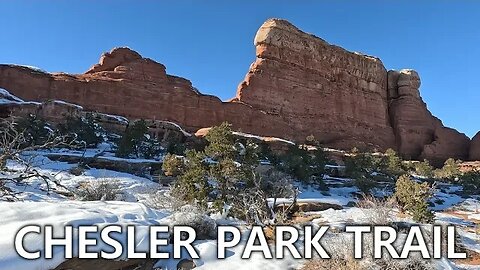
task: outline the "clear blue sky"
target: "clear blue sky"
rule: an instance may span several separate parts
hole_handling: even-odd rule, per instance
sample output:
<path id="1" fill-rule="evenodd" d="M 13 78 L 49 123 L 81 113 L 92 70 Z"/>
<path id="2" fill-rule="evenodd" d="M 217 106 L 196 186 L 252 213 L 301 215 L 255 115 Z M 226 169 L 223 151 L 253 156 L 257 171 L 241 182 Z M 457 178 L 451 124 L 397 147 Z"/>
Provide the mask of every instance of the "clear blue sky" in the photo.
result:
<path id="1" fill-rule="evenodd" d="M 267 18 L 276 17 L 287 19 L 304 31 L 312 33 L 342 47 L 380 57 L 388 69 L 414 68 L 419 72 L 422 79 L 421 93 L 430 110 L 447 125 L 455 128 L 471 137 L 480 129 L 480 2 L 473 1 L 247 1 L 36 1 L 0 1 L 0 63 L 15 63 L 37 66 L 48 71 L 64 71 L 72 73 L 81 73 L 97 62 L 101 53 L 117 46 L 128 46 L 142 54 L 166 65 L 168 73 L 188 78 L 202 92 L 216 95 L 224 99 L 233 98 L 237 86 L 244 76 L 254 58 L 253 38 L 257 29 Z"/>

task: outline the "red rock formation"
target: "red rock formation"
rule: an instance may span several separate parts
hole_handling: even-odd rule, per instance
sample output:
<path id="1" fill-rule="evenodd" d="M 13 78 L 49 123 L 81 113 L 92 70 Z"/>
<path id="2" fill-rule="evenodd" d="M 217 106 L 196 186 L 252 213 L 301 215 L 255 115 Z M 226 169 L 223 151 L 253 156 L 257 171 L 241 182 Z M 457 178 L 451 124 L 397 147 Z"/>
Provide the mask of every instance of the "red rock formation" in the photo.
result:
<path id="1" fill-rule="evenodd" d="M 421 83 L 418 73 L 412 70 L 388 71 L 388 83 L 389 107 L 391 122 L 396 136 L 397 148 L 400 154 L 409 158 L 416 158 L 427 159 L 440 166 L 448 157 L 453 157 L 464 160 L 468 160 L 469 145 L 470 141 L 467 136 L 453 129 L 444 127 L 441 121 L 432 115 L 428 110 L 419 93 L 419 88 Z"/>
<path id="2" fill-rule="evenodd" d="M 480 161 L 480 130 L 472 139 L 470 147 L 470 160 L 473 160 Z"/>
<path id="3" fill-rule="evenodd" d="M 50 74 L 20 66 L 0 65 L 0 86 L 26 100 L 41 100 L 58 99 L 82 105 L 85 109 L 136 118 L 173 121 L 191 131 L 229 121 L 235 129 L 248 133 L 303 141 L 308 135 L 312 135 L 326 146 L 343 149 L 350 149 L 355 146 L 383 149 L 391 147 L 412 158 L 424 157 L 439 160 L 452 157 L 465 159 L 468 155 L 468 137 L 453 130 L 445 128 L 427 109 L 419 94 L 420 79 L 414 71 L 387 72 L 381 61 L 377 58 L 350 52 L 301 31 L 286 21 L 273 19 L 264 23 L 255 37 L 256 59 L 237 91 L 236 97 L 228 102 L 223 102 L 216 97 L 200 94 L 188 80 L 167 74 L 164 66 L 127 48 L 117 48 L 102 56 L 99 63 L 83 74 L 71 75 L 62 73 Z"/>
<path id="4" fill-rule="evenodd" d="M 126 48 L 117 48 L 102 56 L 100 62 L 84 74 L 74 75 L 61 73 L 53 74 L 40 72 L 26 67 L 7 65 L 0 65 L 0 85 L 16 95 L 26 100 L 41 100 L 58 99 L 81 105 L 87 110 L 125 116 L 129 118 L 137 118 L 167 120 L 178 123 L 191 131 L 204 127 L 216 125 L 228 119 L 236 127 L 248 132 L 257 131 L 278 135 L 289 126 L 279 117 L 271 117 L 259 110 L 252 110 L 250 106 L 240 103 L 225 103 L 216 97 L 200 94 L 188 80 L 166 74 L 164 66 L 149 59 L 139 57 L 138 53 Z"/>
<path id="5" fill-rule="evenodd" d="M 257 32 L 255 40 L 257 59 L 252 65 L 248 74 L 237 90 L 236 100 L 246 103 L 271 115 L 280 115 L 292 128 L 284 131 L 286 135 L 302 139 L 311 134 L 322 143 L 333 147 L 350 149 L 355 145 L 363 144 L 375 148 L 384 149 L 394 145 L 395 138 L 389 122 L 387 103 L 387 72 L 380 59 L 347 51 L 339 47 L 331 45 L 319 38 L 302 32 L 288 22 L 281 20 L 267 20 Z"/>

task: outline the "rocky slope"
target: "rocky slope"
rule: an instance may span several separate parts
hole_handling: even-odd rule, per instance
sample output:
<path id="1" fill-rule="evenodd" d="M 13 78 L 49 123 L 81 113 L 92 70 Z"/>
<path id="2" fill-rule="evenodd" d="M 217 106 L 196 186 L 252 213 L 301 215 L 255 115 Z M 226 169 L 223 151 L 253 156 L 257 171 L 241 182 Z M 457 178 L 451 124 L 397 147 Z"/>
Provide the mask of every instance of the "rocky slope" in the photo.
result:
<path id="1" fill-rule="evenodd" d="M 26 100 L 41 100 L 58 99 L 82 105 L 85 109 L 134 118 L 156 119 L 174 121 L 191 131 L 228 121 L 232 123 L 235 129 L 254 134 L 285 138 L 301 142 L 309 135 L 313 135 L 326 146 L 349 150 L 352 146 L 382 149 L 390 147 L 398 150 L 402 155 L 413 158 L 426 158 L 439 163 L 449 157 L 468 159 L 470 141 L 465 135 L 446 127 L 429 112 L 419 93 L 420 81 L 418 74 L 413 70 L 387 71 L 381 61 L 377 58 L 348 51 L 302 31 L 284 20 L 272 19 L 265 22 L 255 36 L 256 58 L 244 80 L 238 87 L 236 96 L 228 102 L 223 102 L 216 97 L 199 93 L 188 80 L 167 74 L 164 66 L 127 48 L 117 48 L 101 57 L 100 62 L 83 74 L 73 75 L 61 73 L 51 74 L 20 66 L 0 65 L 0 86 Z"/>

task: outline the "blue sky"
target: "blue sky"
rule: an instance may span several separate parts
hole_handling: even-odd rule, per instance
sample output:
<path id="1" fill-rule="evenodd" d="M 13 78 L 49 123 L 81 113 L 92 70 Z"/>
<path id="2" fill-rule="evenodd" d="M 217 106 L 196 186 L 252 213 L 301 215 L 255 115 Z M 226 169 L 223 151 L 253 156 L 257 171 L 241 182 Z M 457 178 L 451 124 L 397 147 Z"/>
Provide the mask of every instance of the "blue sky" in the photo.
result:
<path id="1" fill-rule="evenodd" d="M 101 53 L 117 46 L 128 46 L 142 54 L 166 65 L 168 73 L 188 78 L 201 92 L 216 95 L 225 100 L 232 97 L 254 58 L 253 38 L 258 27 L 268 18 L 275 17 L 287 19 L 304 31 L 312 33 L 344 48 L 380 57 L 388 69 L 414 68 L 418 71 L 422 79 L 421 94 L 434 115 L 443 120 L 444 124 L 455 128 L 471 137 L 480 129 L 480 78 L 478 74 L 480 61 L 480 2 L 472 1 L 235 1 L 31 1 L 0 1 L 0 63 L 15 63 L 37 66 L 48 71 L 64 71 L 72 73 L 81 73 L 97 62 Z"/>

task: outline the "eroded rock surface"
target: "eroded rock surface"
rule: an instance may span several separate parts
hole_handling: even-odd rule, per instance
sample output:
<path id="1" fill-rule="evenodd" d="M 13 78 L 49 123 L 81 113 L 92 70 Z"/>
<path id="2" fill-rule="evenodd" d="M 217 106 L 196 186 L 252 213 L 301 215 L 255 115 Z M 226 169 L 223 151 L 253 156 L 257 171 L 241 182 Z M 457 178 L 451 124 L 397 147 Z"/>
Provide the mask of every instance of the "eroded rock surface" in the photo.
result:
<path id="1" fill-rule="evenodd" d="M 331 45 L 319 38 L 303 32 L 285 20 L 267 20 L 257 32 L 255 40 L 257 59 L 252 65 L 245 79 L 239 86 L 235 100 L 248 104 L 271 115 L 281 117 L 291 127 L 283 133 L 293 138 L 298 133 L 297 139 L 303 139 L 309 135 L 314 135 L 321 143 L 337 148 L 348 149 L 360 144 L 374 148 L 384 149 L 394 145 L 395 138 L 389 122 L 387 98 L 387 72 L 380 59 L 347 51 L 342 48 Z"/>
<path id="2" fill-rule="evenodd" d="M 419 88 L 421 83 L 420 78 L 417 72 L 413 70 L 388 71 L 388 83 L 389 107 L 391 123 L 396 137 L 397 150 L 404 156 L 408 158 L 416 158 L 427 159 L 434 162 L 438 166 L 450 157 L 466 160 L 469 158 L 469 148 L 470 140 L 466 135 L 450 128 L 444 127 L 441 121 L 432 115 L 423 101 L 420 95 Z"/>

